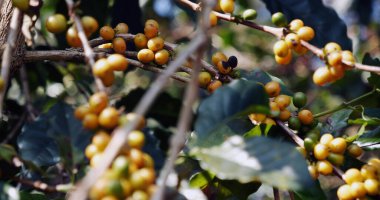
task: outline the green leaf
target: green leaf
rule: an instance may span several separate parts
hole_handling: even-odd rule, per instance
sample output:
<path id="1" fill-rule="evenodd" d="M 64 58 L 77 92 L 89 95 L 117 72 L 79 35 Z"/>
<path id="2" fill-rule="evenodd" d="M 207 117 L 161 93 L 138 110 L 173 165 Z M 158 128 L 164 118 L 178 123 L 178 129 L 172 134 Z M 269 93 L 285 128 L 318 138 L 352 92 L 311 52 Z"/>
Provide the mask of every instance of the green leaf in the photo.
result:
<path id="1" fill-rule="evenodd" d="M 315 184 L 311 187 L 309 187 L 303 190 L 294 191 L 295 197 L 296 200 L 326 200 L 327 198 L 323 190 L 320 185 L 319 181 L 315 181 Z"/>
<path id="2" fill-rule="evenodd" d="M 362 117 L 354 120 L 349 120 L 348 123 L 351 124 L 364 124 L 374 126 L 379 126 L 380 124 L 380 109 L 378 108 L 363 108 Z"/>
<path id="3" fill-rule="evenodd" d="M 255 137 L 245 140 L 240 136 L 232 136 L 220 145 L 211 147 L 198 148 L 194 148 L 191 153 L 195 155 L 200 161 L 201 167 L 216 174 L 217 177 L 223 179 L 235 179 L 243 183 L 247 183 L 253 181 L 258 181 L 283 189 L 298 190 L 312 185 L 313 183 L 308 171 L 306 161 L 296 149 L 291 144 L 280 142 L 271 138 L 261 137 Z"/>
<path id="4" fill-rule="evenodd" d="M 209 97 L 203 100 L 200 105 L 198 111 L 198 116 L 195 123 L 195 132 L 190 145 L 197 146 L 206 146 L 217 145 L 221 143 L 229 136 L 237 134 L 241 134 L 242 135 L 250 130 L 253 126 L 247 115 L 253 112 L 268 113 L 269 111 L 268 104 L 269 106 L 268 98 L 262 85 L 256 82 L 241 79 L 239 80 L 235 80 L 225 86 L 223 86 L 217 90 Z"/>
<path id="5" fill-rule="evenodd" d="M 64 156 L 66 162 L 72 162 L 76 164 L 84 160 L 84 149 L 89 143 L 92 135 L 91 132 L 84 130 L 80 121 L 76 120 L 73 115 L 73 110 L 69 105 L 62 103 L 57 103 L 47 112 L 38 117 L 36 121 L 25 125 L 22 129 L 17 141 L 21 157 L 25 160 L 33 161 L 38 166 L 49 166 L 61 161 L 61 156 Z"/>
<path id="6" fill-rule="evenodd" d="M 348 125 L 348 119 L 352 112 L 352 110 L 348 109 L 343 109 L 341 110 L 336 112 L 329 117 L 326 122 L 322 128 L 322 132 L 324 133 L 328 132 L 333 134 L 334 136 L 338 136 L 343 135 L 339 132 Z"/>
<path id="7" fill-rule="evenodd" d="M 356 143 L 363 148 L 372 150 L 376 149 L 380 149 L 380 127 L 377 127 L 376 129 L 369 131 L 368 131 L 364 133 L 359 137 L 355 143 Z"/>
<path id="8" fill-rule="evenodd" d="M 249 138 L 249 137 L 262 136 L 264 134 L 266 137 L 270 130 L 270 128 L 273 126 L 270 124 L 259 124 L 261 125 L 257 125 L 253 128 L 244 134 L 244 137 Z"/>
<path id="9" fill-rule="evenodd" d="M 190 183 L 189 181 L 190 187 L 191 187 L 203 189 L 205 187 L 210 183 L 212 182 L 215 177 L 215 175 L 207 171 L 203 171 L 199 172 L 190 177 Z"/>
<path id="10" fill-rule="evenodd" d="M 11 162 L 13 157 L 17 155 L 17 153 L 14 148 L 10 145 L 6 144 L 0 144 L 0 160 L 3 159 L 7 161 L 7 162 Z"/>
<path id="11" fill-rule="evenodd" d="M 261 184 L 261 183 L 257 182 L 241 183 L 239 181 L 233 180 L 218 180 L 214 182 L 214 186 L 217 187 L 218 191 L 218 199 L 232 199 L 245 200 L 249 197 L 248 196 L 254 193 L 260 188 Z"/>

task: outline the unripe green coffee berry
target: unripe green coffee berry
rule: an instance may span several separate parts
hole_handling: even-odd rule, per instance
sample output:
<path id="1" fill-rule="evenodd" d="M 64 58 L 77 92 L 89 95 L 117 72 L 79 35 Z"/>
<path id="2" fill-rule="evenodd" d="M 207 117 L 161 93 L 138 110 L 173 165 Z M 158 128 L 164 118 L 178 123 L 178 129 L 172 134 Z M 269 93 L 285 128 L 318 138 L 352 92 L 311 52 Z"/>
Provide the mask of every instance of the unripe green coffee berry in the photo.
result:
<path id="1" fill-rule="evenodd" d="M 274 13 L 272 16 L 272 23 L 276 25 L 276 26 L 283 27 L 287 26 L 288 22 L 285 15 L 281 12 L 276 12 L 278 13 Z"/>
<path id="2" fill-rule="evenodd" d="M 244 11 L 242 15 L 243 19 L 246 20 L 255 20 L 257 17 L 257 11 L 253 9 L 248 9 Z"/>
<path id="3" fill-rule="evenodd" d="M 293 99 L 293 105 L 298 108 L 301 108 L 305 106 L 307 101 L 307 95 L 306 97 L 305 93 L 301 92 L 298 92 L 294 94 Z"/>

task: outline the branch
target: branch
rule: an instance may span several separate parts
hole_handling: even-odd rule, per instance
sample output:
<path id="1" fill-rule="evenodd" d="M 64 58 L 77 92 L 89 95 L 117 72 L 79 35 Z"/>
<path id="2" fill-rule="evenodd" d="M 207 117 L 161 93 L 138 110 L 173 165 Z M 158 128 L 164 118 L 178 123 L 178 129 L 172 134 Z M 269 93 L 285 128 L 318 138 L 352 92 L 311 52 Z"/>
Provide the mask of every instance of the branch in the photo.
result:
<path id="1" fill-rule="evenodd" d="M 219 12 L 213 11 L 216 16 L 220 19 L 231 22 L 233 22 L 244 25 L 257 30 L 270 34 L 277 37 L 278 38 L 282 38 L 284 35 L 284 28 L 279 28 L 257 24 L 253 22 L 240 19 L 237 18 L 228 14 L 224 14 Z M 359 70 L 371 72 L 380 73 L 380 67 L 376 66 L 364 65 L 360 63 L 356 63 L 353 65 L 349 62 L 344 62 L 343 60 L 343 64 L 350 66 Z M 314 54 L 322 59 L 323 59 L 323 51 L 319 48 L 305 41 L 301 40 L 301 45 L 303 46 L 309 50 Z M 201 10 L 200 5 L 199 5 L 188 0 L 178 0 L 178 1 L 187 6 L 191 8 L 192 10 L 197 12 Z"/>
<path id="2" fill-rule="evenodd" d="M 35 181 L 24 179 L 17 178 L 13 178 L 13 180 L 23 185 L 25 185 L 33 188 L 40 191 L 49 193 L 62 192 L 66 192 L 72 188 L 73 186 L 70 184 L 62 184 L 54 186 L 50 186 L 47 184 L 40 181 Z"/>
<path id="3" fill-rule="evenodd" d="M 23 13 L 17 8 L 15 8 L 13 12 L 8 35 L 7 42 L 2 58 L 1 69 L 1 78 L 3 79 L 4 83 L 4 89 L 0 91 L 0 119 L 2 118 L 3 108 L 3 106 L 6 90 L 8 84 L 13 53 L 16 46 L 17 37 L 20 30 L 21 25 L 23 17 Z"/>
<path id="4" fill-rule="evenodd" d="M 81 22 L 80 18 L 77 16 L 76 17 L 74 3 L 72 0 L 65 0 L 67 5 L 68 11 L 70 16 L 74 21 L 76 28 L 78 32 L 78 35 L 81 41 L 87 60 L 86 60 L 92 69 L 95 63 L 95 56 L 93 51 L 88 41 Z M 95 82 L 99 91 L 105 91 L 106 89 L 101 80 L 97 77 L 95 77 Z"/>
<path id="5" fill-rule="evenodd" d="M 122 127 L 117 129 L 113 132 L 113 136 L 109 144 L 103 153 L 103 161 L 96 167 L 91 169 L 83 179 L 78 183 L 76 188 L 69 196 L 69 200 L 82 200 L 86 199 L 88 191 L 95 182 L 108 168 L 121 149 L 126 144 L 128 133 L 135 129 L 138 122 L 137 118 L 126 125 Z M 192 53 L 196 51 L 206 40 L 205 36 L 199 33 L 190 43 L 187 50 L 183 52 L 172 62 L 170 64 L 151 85 L 148 91 L 146 92 L 133 112 L 140 116 L 144 116 L 158 95 L 166 84 L 169 77 L 179 69 L 180 67 Z"/>
<path id="6" fill-rule="evenodd" d="M 278 189 L 273 187 L 273 192 L 274 200 L 280 200 L 280 194 Z"/>

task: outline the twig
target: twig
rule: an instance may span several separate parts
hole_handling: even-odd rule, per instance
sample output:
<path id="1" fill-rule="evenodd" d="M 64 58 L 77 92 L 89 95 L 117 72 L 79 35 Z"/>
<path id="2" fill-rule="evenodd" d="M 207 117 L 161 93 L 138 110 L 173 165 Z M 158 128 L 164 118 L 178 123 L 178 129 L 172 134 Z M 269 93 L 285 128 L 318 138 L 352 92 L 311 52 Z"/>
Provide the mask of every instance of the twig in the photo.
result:
<path id="1" fill-rule="evenodd" d="M 3 109 L 6 90 L 8 84 L 12 59 L 12 55 L 14 52 L 15 47 L 18 34 L 20 31 L 20 29 L 23 17 L 23 13 L 17 8 L 15 8 L 13 12 L 8 35 L 7 41 L 7 45 L 5 49 L 2 57 L 1 70 L 1 76 L 4 82 L 4 89 L 0 91 L 0 120 L 2 117 Z"/>
<path id="2" fill-rule="evenodd" d="M 213 11 L 218 18 L 226 21 L 233 22 L 244 25 L 257 30 L 270 34 L 278 38 L 282 38 L 284 35 L 284 28 L 278 28 L 262 25 L 260 25 L 250 21 L 242 20 L 228 14 L 224 14 L 219 12 Z M 358 63 L 354 63 L 352 66 L 352 63 L 343 61 L 343 63 L 354 68 L 365 71 L 371 72 L 380 73 L 380 67 L 376 66 L 365 65 Z M 323 59 L 323 51 L 319 48 L 307 42 L 302 40 L 301 45 L 303 46 L 322 59 Z M 199 11 L 201 10 L 200 5 L 199 5 L 188 0 L 178 0 L 178 1 L 187 6 L 198 12 Z"/>
<path id="3" fill-rule="evenodd" d="M 22 85 L 24 97 L 25 97 L 25 103 L 28 114 L 32 120 L 35 120 L 36 117 L 34 111 L 34 107 L 33 107 L 31 98 L 30 93 L 29 85 L 27 77 L 27 73 L 25 67 L 25 65 L 22 65 L 20 68 L 20 77 Z"/>
<path id="4" fill-rule="evenodd" d="M 78 183 L 76 188 L 69 196 L 69 200 L 82 200 L 86 199 L 88 191 L 95 182 L 107 169 L 119 152 L 122 147 L 126 144 L 127 138 L 130 131 L 134 130 L 138 122 L 137 118 L 121 128 L 116 129 L 113 133 L 113 136 L 109 144 L 103 153 L 103 161 L 97 166 L 89 171 L 85 177 Z M 160 92 L 167 82 L 168 78 L 174 73 L 175 73 L 185 60 L 194 52 L 204 43 L 206 39 L 204 35 L 198 34 L 190 43 L 187 50 L 182 53 L 162 72 L 158 78 L 154 81 L 149 89 L 142 98 L 137 106 L 134 111 L 137 115 L 144 116 Z"/>
<path id="5" fill-rule="evenodd" d="M 80 19 L 75 13 L 74 2 L 71 0 L 65 0 L 67 5 L 68 11 L 70 16 L 74 21 L 76 28 L 84 50 L 87 61 L 91 68 L 91 70 L 95 63 L 95 56 L 93 51 L 89 43 L 85 33 Z M 102 82 L 99 78 L 95 77 L 95 82 L 98 90 L 101 91 L 106 91 L 106 89 Z"/>
<path id="6" fill-rule="evenodd" d="M 288 191 L 289 196 L 290 200 L 295 200 L 294 192 L 290 191 Z"/>
<path id="7" fill-rule="evenodd" d="M 273 192 L 274 200 L 280 200 L 280 194 L 278 189 L 273 187 Z"/>
<path id="8" fill-rule="evenodd" d="M 23 185 L 29 186 L 37 190 L 44 192 L 50 193 L 63 192 L 67 192 L 73 186 L 70 184 L 62 184 L 54 186 L 51 186 L 47 184 L 40 181 L 35 181 L 24 179 L 17 178 L 13 178 L 13 181 L 15 181 Z"/>

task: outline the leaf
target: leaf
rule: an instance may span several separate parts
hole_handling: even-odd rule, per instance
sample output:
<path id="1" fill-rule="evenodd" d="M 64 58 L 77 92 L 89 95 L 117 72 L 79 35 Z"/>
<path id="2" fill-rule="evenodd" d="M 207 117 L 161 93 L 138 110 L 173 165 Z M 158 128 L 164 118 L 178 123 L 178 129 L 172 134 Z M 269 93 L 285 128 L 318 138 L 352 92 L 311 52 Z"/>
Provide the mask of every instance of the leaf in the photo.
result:
<path id="1" fill-rule="evenodd" d="M 241 136 L 232 136 L 220 145 L 216 146 L 200 148 L 194 148 L 191 153 L 198 158 L 203 169 L 209 170 L 221 179 L 235 179 L 243 183 L 247 183 L 253 181 L 259 181 L 263 183 L 283 189 L 297 190 L 311 186 L 313 182 L 307 169 L 307 165 L 305 160 L 293 146 L 287 143 L 283 143 L 270 138 L 260 137 L 256 137 L 250 138 L 244 141 Z"/>
<path id="2" fill-rule="evenodd" d="M 257 125 L 249 131 L 244 134 L 244 137 L 248 138 L 251 137 L 258 136 L 262 136 L 264 133 L 264 136 L 268 136 L 267 135 L 270 130 L 272 126 L 271 124 L 259 124 L 261 125 Z"/>
<path id="3" fill-rule="evenodd" d="M 17 153 L 15 149 L 10 145 L 6 144 L 0 144 L 0 160 L 3 159 L 7 161 L 7 162 L 11 162 L 13 157 L 17 155 Z"/>
<path id="4" fill-rule="evenodd" d="M 208 185 L 208 184 L 212 182 L 215 177 L 215 175 L 207 171 L 203 171 L 199 172 L 190 177 L 190 179 L 189 183 L 190 187 L 198 188 L 202 189 Z"/>
<path id="5" fill-rule="evenodd" d="M 67 161 L 71 161 L 76 164 L 84 160 L 84 155 L 83 153 L 85 148 L 89 143 L 92 135 L 89 131 L 84 130 L 80 121 L 76 120 L 73 115 L 73 110 L 69 105 L 62 103 L 57 103 L 47 112 L 38 117 L 36 121 L 25 125 L 22 129 L 17 141 L 21 157 L 25 160 L 33 161 L 38 166 L 49 166 L 61 161 L 61 154 L 66 151 L 68 155 L 64 155 Z"/>
<path id="6" fill-rule="evenodd" d="M 331 133 L 335 136 L 339 136 L 341 135 L 340 131 L 345 127 L 348 125 L 348 119 L 352 112 L 352 110 L 348 109 L 343 109 L 341 110 L 336 112 L 329 117 L 326 122 L 322 128 L 322 132 L 326 133 L 327 132 Z"/>
<path id="7" fill-rule="evenodd" d="M 215 91 L 215 93 L 202 101 L 198 109 L 198 115 L 195 124 L 195 132 L 189 145 L 198 146 L 208 146 L 220 144 L 229 136 L 237 134 L 241 134 L 242 135 L 248 131 L 253 127 L 252 123 L 248 119 L 247 114 L 254 112 L 268 113 L 269 110 L 268 105 L 268 97 L 266 94 L 262 85 L 255 82 L 241 79 L 239 80 L 235 80 L 227 85 L 222 87 Z"/>
<path id="8" fill-rule="evenodd" d="M 355 143 L 362 147 L 362 148 L 374 150 L 375 149 L 380 149 L 380 127 L 376 127 L 378 128 L 371 130 L 364 133 L 359 137 Z"/>
<path id="9" fill-rule="evenodd" d="M 347 121 L 351 124 L 363 124 L 375 126 L 379 126 L 380 124 L 380 109 L 378 108 L 364 108 L 363 112 L 362 113 L 362 118 L 357 119 L 353 120 L 352 120 Z"/>
<path id="10" fill-rule="evenodd" d="M 380 60 L 377 58 L 372 58 L 369 53 L 366 53 L 363 58 L 362 63 L 368 65 L 379 66 L 380 68 Z M 368 77 L 368 83 L 373 86 L 377 88 L 380 88 L 380 77 L 379 75 L 375 73 L 371 73 L 370 77 Z"/>
<path id="11" fill-rule="evenodd" d="M 298 18 L 304 21 L 304 25 L 312 27 L 315 31 L 315 38 L 310 42 L 316 45 L 322 47 L 329 42 L 337 42 L 343 49 L 348 50 L 352 50 L 352 45 L 351 41 L 347 36 L 347 28 L 344 22 L 342 21 L 334 10 L 323 5 L 322 0 L 289 0 L 285 1 L 271 0 L 262 0 L 266 5 L 268 9 L 272 14 L 278 12 L 283 12 L 286 16 L 289 22 L 290 20 Z"/>
<path id="12" fill-rule="evenodd" d="M 311 187 L 309 187 L 303 190 L 295 191 L 294 190 L 295 198 L 297 200 L 326 200 L 327 198 L 325 194 L 320 185 L 319 181 L 315 181 L 315 184 Z"/>
<path id="13" fill-rule="evenodd" d="M 254 193 L 260 188 L 261 184 L 261 183 L 257 182 L 241 183 L 239 181 L 233 180 L 219 180 L 214 183 L 216 187 L 218 187 L 219 192 L 218 195 L 219 199 L 234 199 L 245 200 L 249 197 L 248 196 Z"/>

